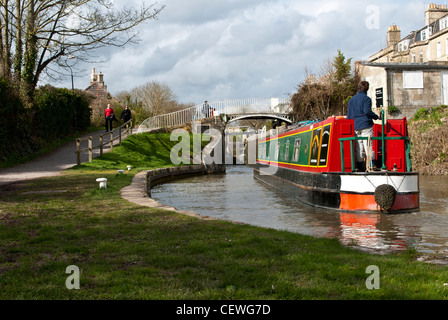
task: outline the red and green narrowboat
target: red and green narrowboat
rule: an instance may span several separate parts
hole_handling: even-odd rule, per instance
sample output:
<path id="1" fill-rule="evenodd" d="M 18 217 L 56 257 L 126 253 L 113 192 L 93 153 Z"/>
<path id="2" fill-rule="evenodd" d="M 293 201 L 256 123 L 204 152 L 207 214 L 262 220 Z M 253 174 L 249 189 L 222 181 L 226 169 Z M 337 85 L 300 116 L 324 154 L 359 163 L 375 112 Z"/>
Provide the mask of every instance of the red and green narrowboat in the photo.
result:
<path id="1" fill-rule="evenodd" d="M 383 212 L 394 213 L 419 211 L 419 172 L 412 172 L 410 149 L 406 119 L 391 119 L 374 125 L 373 150 L 375 154 L 375 160 L 366 172 L 358 172 L 355 168 L 355 154 L 356 140 L 368 138 L 359 138 L 354 136 L 354 121 L 341 116 L 331 117 L 321 122 L 304 123 L 289 127 L 282 132 L 258 138 L 257 162 L 254 166 L 254 177 L 289 194 L 304 203 L 313 206 L 352 212 Z"/>

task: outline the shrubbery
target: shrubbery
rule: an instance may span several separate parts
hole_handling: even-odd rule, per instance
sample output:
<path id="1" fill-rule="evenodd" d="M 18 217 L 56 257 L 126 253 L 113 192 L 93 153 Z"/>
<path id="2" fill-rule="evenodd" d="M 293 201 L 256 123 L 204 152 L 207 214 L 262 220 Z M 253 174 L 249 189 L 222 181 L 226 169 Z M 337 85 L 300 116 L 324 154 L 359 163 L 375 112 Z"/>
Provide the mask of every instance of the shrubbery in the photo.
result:
<path id="1" fill-rule="evenodd" d="M 427 174 L 448 175 L 448 161 L 447 157 L 448 151 L 447 139 L 448 135 L 448 108 L 445 104 L 440 106 L 427 109 L 423 108 L 419 109 L 414 116 L 414 118 L 410 121 L 408 126 L 410 139 L 412 144 L 411 153 L 412 151 L 412 160 L 414 169 L 422 174 Z"/>
<path id="2" fill-rule="evenodd" d="M 66 89 L 55 88 L 48 85 L 38 89 L 35 94 L 33 107 L 25 108 L 22 103 L 17 89 L 5 79 L 0 77 L 0 167 L 6 166 L 8 161 L 14 163 L 23 159 L 30 158 L 44 148 L 55 141 L 90 127 L 90 117 L 89 98 L 84 92 L 78 91 L 72 92 Z"/>
<path id="3" fill-rule="evenodd" d="M 90 102 L 85 93 L 78 91 L 73 92 L 70 90 L 62 88 L 56 88 L 48 85 L 38 89 L 35 98 L 35 103 L 36 113 L 35 118 L 37 122 L 38 134 L 43 137 L 58 137 L 73 134 L 75 131 L 84 130 L 90 126 L 90 121 L 91 111 L 89 107 Z"/>
<path id="4" fill-rule="evenodd" d="M 351 59 L 346 60 L 342 52 L 338 49 L 338 54 L 334 59 L 332 63 L 328 62 L 323 68 L 324 72 L 319 76 L 312 74 L 307 75 L 306 79 L 298 85 L 297 92 L 291 96 L 291 102 L 293 109 L 293 113 L 297 121 L 315 119 L 325 119 L 330 116 L 335 115 L 345 115 L 347 112 L 347 107 L 349 99 L 358 92 L 359 73 L 351 71 Z"/>

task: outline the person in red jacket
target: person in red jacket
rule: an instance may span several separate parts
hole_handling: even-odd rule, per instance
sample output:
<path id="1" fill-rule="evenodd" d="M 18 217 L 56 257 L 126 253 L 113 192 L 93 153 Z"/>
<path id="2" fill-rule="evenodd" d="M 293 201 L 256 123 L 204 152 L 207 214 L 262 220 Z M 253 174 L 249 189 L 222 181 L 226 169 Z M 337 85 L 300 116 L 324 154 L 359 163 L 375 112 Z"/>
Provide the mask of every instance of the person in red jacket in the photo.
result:
<path id="1" fill-rule="evenodd" d="M 112 123 L 114 116 L 114 111 L 110 104 L 108 104 L 106 109 L 105 110 L 106 128 L 106 132 L 114 130 L 112 128 Z"/>

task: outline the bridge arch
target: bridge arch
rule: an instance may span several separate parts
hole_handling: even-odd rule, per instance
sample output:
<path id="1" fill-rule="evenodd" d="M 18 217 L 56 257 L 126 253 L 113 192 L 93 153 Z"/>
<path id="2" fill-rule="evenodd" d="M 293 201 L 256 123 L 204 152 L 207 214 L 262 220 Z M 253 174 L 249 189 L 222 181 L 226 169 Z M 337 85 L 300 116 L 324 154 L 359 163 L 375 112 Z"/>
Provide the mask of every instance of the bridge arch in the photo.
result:
<path id="1" fill-rule="evenodd" d="M 286 115 L 268 114 L 247 114 L 245 115 L 238 115 L 230 116 L 230 119 L 226 122 L 228 123 L 235 122 L 240 120 L 257 119 L 273 119 L 280 120 L 289 124 L 293 124 L 293 120 L 291 120 L 289 115 L 285 114 Z"/>

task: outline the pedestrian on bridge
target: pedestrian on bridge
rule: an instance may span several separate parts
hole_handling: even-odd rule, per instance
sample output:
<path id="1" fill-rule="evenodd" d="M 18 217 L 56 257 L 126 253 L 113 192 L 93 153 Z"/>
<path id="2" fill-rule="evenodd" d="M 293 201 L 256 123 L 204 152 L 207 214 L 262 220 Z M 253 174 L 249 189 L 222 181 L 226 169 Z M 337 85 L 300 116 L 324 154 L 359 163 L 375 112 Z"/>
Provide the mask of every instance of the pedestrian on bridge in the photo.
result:
<path id="1" fill-rule="evenodd" d="M 114 111 L 110 104 L 108 104 L 106 109 L 105 110 L 106 129 L 106 132 L 112 131 L 113 130 L 113 126 L 112 123 L 114 119 L 115 116 Z"/>
<path id="2" fill-rule="evenodd" d="M 206 100 L 203 105 L 202 110 L 202 112 L 205 118 L 211 117 L 210 116 L 210 112 L 211 108 L 210 105 L 209 105 L 207 100 Z"/>

